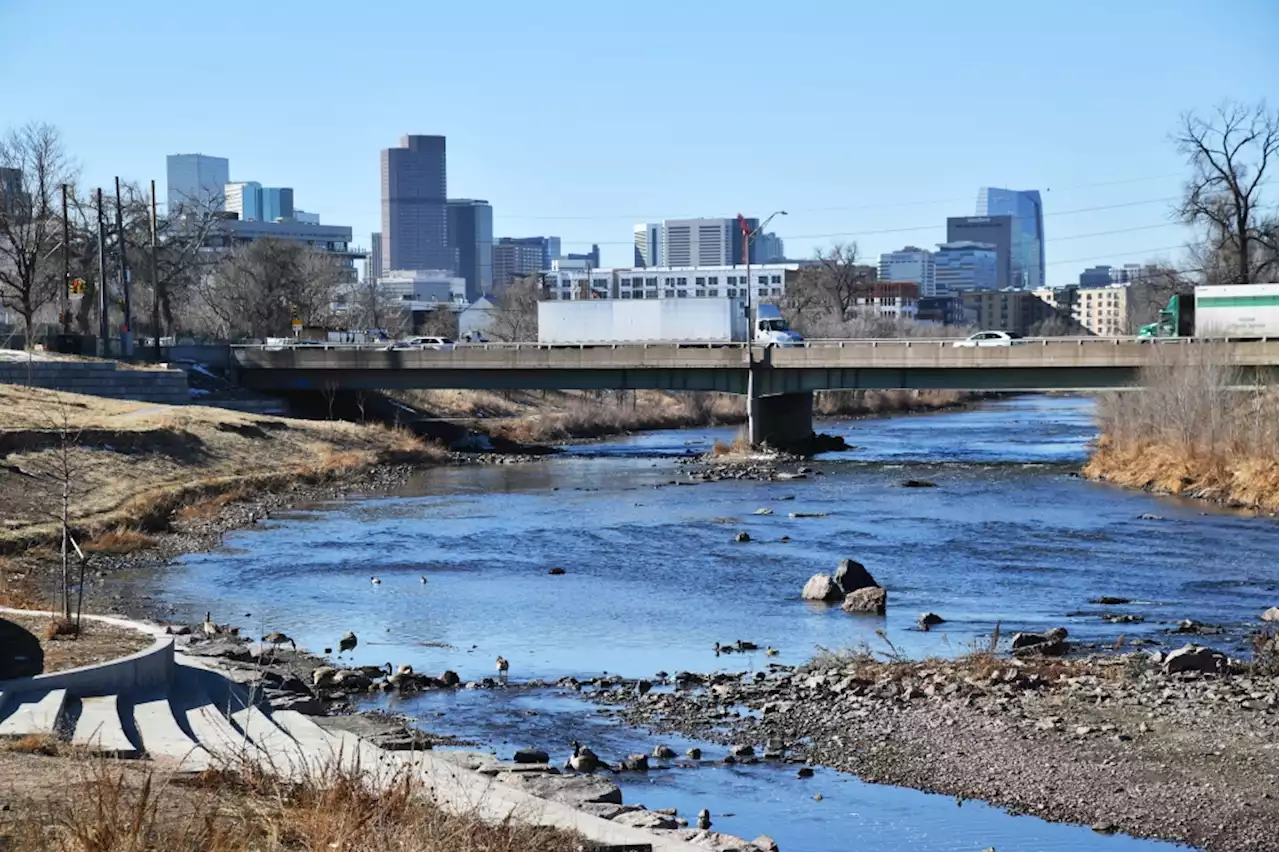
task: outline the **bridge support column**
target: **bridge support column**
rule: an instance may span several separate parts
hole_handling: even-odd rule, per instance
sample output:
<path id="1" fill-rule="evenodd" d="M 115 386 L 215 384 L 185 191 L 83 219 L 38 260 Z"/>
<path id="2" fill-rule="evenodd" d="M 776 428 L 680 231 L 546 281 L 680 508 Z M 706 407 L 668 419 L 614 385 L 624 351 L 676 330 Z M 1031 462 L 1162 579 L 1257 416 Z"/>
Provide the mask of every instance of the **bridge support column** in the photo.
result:
<path id="1" fill-rule="evenodd" d="M 753 447 L 760 446 L 763 441 L 763 437 L 761 432 L 762 422 L 760 406 L 761 400 L 759 393 L 759 384 L 757 380 L 757 369 L 753 362 L 748 369 L 746 401 L 748 420 L 748 443 Z"/>
<path id="2" fill-rule="evenodd" d="M 796 448 L 807 445 L 814 436 L 812 420 L 812 392 L 802 392 L 755 398 L 755 403 L 750 412 L 749 432 L 753 446 L 765 444 L 778 449 Z"/>

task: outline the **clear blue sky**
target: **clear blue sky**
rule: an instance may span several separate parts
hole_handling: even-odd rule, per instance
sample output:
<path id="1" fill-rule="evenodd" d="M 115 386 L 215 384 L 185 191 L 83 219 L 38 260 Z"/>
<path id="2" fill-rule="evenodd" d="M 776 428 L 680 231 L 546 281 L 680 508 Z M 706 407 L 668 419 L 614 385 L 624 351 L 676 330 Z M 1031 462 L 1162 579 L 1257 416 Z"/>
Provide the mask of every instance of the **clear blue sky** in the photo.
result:
<path id="1" fill-rule="evenodd" d="M 775 224 L 791 256 L 806 256 L 837 238 L 856 239 L 865 254 L 942 241 L 946 215 L 970 215 L 980 185 L 1037 188 L 1044 192 L 1049 283 L 1071 282 L 1084 266 L 1177 257 L 1186 233 L 1168 215 L 1185 167 L 1166 139 L 1183 110 L 1208 108 L 1223 98 L 1279 103 L 1276 0 L 1120 0 L 949 2 L 761 2 L 757 0 L 655 0 L 639 5 L 582 0 L 346 3 L 225 0 L 211 4 L 116 0 L 0 0 L 0 128 L 38 118 L 60 127 L 88 185 L 107 184 L 113 176 L 163 183 L 166 153 L 197 152 L 230 157 L 232 178 L 295 187 L 297 205 L 332 223 L 353 225 L 360 246 L 379 228 L 379 152 L 407 132 L 448 136 L 450 196 L 490 199 L 498 235 L 559 234 L 569 252 L 599 241 L 607 264 L 630 263 L 631 225 L 646 218 L 791 212 Z"/>

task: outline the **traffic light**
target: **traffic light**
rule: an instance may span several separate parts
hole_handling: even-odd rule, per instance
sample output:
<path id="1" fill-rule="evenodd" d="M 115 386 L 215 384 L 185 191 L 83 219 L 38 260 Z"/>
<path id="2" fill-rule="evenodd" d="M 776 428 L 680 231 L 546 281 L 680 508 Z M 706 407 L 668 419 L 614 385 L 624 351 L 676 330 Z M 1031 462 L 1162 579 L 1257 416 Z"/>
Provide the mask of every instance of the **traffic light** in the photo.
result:
<path id="1" fill-rule="evenodd" d="M 75 278 L 70 281 L 68 287 L 68 294 L 71 296 L 83 295 L 85 290 L 85 283 L 83 279 L 79 278 Z"/>

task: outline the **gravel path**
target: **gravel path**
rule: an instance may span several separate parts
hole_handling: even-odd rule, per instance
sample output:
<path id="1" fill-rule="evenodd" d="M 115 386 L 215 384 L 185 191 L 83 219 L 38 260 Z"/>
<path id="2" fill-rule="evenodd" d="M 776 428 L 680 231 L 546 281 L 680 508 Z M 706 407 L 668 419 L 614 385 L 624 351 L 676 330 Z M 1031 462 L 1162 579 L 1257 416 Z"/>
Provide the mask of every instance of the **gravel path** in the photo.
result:
<path id="1" fill-rule="evenodd" d="M 1094 826 L 1095 830 L 1182 841 L 1213 851 L 1274 850 L 1277 846 L 1277 681 L 1237 666 L 1228 674 L 1165 673 L 1151 655 L 1137 653 L 1076 660 L 1005 660 L 985 655 L 961 661 L 879 662 L 863 657 L 834 660 L 798 672 L 776 668 L 762 680 L 708 676 L 700 684 L 639 697 L 623 687 L 598 691 L 595 699 L 613 705 L 627 722 L 729 743 L 751 744 L 777 755 L 856 773 L 864 779 L 986 801 L 1019 813 Z"/>

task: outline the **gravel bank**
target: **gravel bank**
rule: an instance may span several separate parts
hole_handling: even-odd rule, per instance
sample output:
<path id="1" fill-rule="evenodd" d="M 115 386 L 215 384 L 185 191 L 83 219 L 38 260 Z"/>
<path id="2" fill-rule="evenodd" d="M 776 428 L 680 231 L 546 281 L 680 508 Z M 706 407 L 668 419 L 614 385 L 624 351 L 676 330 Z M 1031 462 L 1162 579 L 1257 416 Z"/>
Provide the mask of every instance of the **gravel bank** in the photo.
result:
<path id="1" fill-rule="evenodd" d="M 773 666 L 768 674 L 723 676 L 677 674 L 677 689 L 638 696 L 624 685 L 595 691 L 595 700 L 612 705 L 626 722 L 732 744 L 750 744 L 775 758 L 818 764 L 858 774 L 863 779 L 990 802 L 1014 812 L 1094 826 L 1095 830 L 1185 842 L 1211 850 L 1274 850 L 1277 846 L 1277 681 L 1236 663 L 1225 674 L 1165 673 L 1160 658 L 1143 653 L 1074 659 L 1010 660 L 984 654 L 958 661 L 880 662 L 866 655 L 828 658 L 799 671 Z"/>

